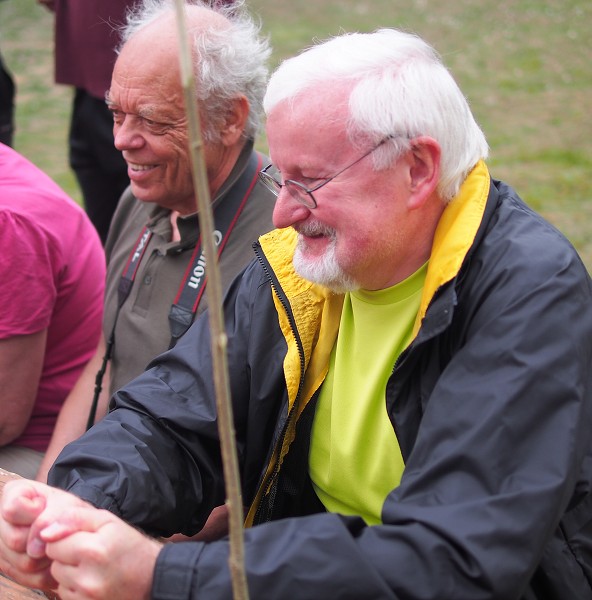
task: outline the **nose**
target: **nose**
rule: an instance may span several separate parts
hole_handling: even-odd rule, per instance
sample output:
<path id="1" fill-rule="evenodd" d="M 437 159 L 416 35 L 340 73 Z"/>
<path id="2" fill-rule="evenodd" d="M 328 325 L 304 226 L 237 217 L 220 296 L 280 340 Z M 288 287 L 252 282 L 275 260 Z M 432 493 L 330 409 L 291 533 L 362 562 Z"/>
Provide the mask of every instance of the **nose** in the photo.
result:
<path id="1" fill-rule="evenodd" d="M 283 228 L 292 226 L 296 223 L 306 220 L 311 213 L 310 209 L 299 202 L 283 187 L 280 191 L 275 204 L 272 220 L 276 228 Z"/>
<path id="2" fill-rule="evenodd" d="M 121 151 L 140 148 L 143 144 L 144 140 L 138 128 L 134 124 L 133 120 L 130 116 L 126 116 L 121 123 L 115 124 L 113 129 L 114 137 L 114 144 L 117 149 Z"/>

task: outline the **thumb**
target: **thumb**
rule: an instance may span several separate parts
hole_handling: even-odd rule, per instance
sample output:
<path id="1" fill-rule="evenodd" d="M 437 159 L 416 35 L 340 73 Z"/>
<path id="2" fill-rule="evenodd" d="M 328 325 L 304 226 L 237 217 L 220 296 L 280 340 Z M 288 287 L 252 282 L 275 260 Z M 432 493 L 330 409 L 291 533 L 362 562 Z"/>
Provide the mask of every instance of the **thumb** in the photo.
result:
<path id="1" fill-rule="evenodd" d="M 78 532 L 95 532 L 102 526 L 115 518 L 110 512 L 92 507 L 77 507 L 60 515 L 39 532 L 39 537 L 46 543 L 51 543 L 56 542 Z"/>

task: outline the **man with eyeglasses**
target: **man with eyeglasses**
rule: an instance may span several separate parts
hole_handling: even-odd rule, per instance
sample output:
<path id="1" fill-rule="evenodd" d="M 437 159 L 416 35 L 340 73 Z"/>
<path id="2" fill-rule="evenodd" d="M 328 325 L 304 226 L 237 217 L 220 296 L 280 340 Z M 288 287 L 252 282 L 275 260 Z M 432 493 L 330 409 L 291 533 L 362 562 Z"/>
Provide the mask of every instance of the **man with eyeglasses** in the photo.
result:
<path id="1" fill-rule="evenodd" d="M 463 96 L 433 49 L 415 36 L 393 30 L 339 36 L 283 63 L 272 77 L 264 102 L 272 163 L 260 175 L 277 197 L 273 221 L 279 229 L 259 238 L 255 260 L 233 284 L 225 301 L 229 368 L 244 499 L 246 504 L 245 569 L 251 598 L 327 599 L 583 599 L 592 597 L 592 449 L 592 284 L 584 265 L 565 238 L 522 202 L 512 188 L 491 178 L 485 163 L 487 144 Z M 146 373 L 114 395 L 111 415 L 63 452 L 50 477 L 53 484 L 72 492 L 13 483 L 5 489 L 0 527 L 3 554 L 40 585 L 56 579 L 69 598 L 84 598 L 84 584 L 92 580 L 93 598 L 111 598 L 121 589 L 133 598 L 232 598 L 227 541 L 163 545 L 124 524 L 124 520 L 153 535 L 196 531 L 223 494 L 213 384 L 211 380 L 207 319 L 201 318 L 173 350 L 157 359 Z M 125 473 L 126 488 L 116 486 L 116 473 Z"/>

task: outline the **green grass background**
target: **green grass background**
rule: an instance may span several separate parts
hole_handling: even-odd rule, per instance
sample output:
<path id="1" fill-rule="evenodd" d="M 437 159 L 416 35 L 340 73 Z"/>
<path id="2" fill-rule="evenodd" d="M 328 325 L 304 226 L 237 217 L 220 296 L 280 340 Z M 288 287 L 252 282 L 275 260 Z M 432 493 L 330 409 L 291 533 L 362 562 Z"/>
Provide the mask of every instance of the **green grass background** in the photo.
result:
<path id="1" fill-rule="evenodd" d="M 303 48 L 342 31 L 369 31 L 382 26 L 401 28 L 418 33 L 437 48 L 466 95 L 491 145 L 490 169 L 494 177 L 503 179 L 515 187 L 527 202 L 562 230 L 578 249 L 590 272 L 592 268 L 592 119 L 592 2 L 586 0 L 420 0 L 392 1 L 318 0 L 248 0 L 249 6 L 262 23 L 263 31 L 269 36 L 274 50 L 272 66 Z M 0 49 L 18 84 L 16 148 L 47 172 L 79 202 L 81 196 L 67 164 L 66 141 L 71 94 L 70 88 L 53 85 L 52 15 L 34 0 L 0 0 Z M 265 150 L 264 136 L 258 146 Z"/>

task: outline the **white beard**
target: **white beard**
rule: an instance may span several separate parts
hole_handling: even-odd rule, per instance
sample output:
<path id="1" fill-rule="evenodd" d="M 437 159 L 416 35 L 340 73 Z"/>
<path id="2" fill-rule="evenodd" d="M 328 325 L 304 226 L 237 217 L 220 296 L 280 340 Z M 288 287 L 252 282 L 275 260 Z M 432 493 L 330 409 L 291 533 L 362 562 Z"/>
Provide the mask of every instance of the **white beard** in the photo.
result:
<path id="1" fill-rule="evenodd" d="M 298 240 L 293 259 L 294 268 L 300 276 L 310 281 L 324 286 L 336 293 L 343 293 L 356 290 L 360 287 L 352 278 L 345 273 L 338 263 L 336 256 L 336 246 L 337 242 L 334 230 L 323 226 L 317 223 L 313 223 L 299 228 Z M 311 235 L 323 234 L 330 238 L 330 243 L 325 252 L 320 258 L 311 259 L 306 256 L 306 239 L 300 234 Z"/>

